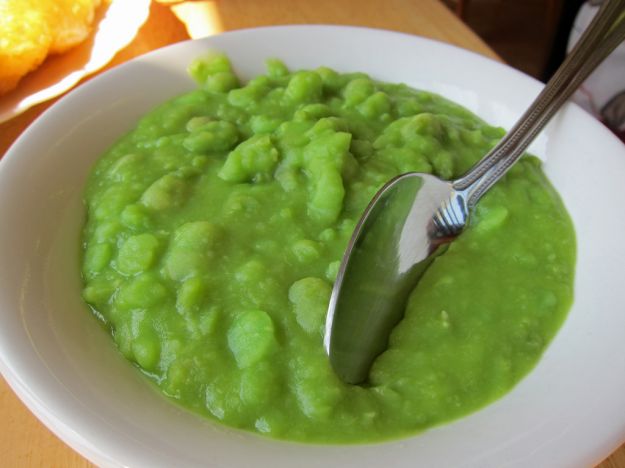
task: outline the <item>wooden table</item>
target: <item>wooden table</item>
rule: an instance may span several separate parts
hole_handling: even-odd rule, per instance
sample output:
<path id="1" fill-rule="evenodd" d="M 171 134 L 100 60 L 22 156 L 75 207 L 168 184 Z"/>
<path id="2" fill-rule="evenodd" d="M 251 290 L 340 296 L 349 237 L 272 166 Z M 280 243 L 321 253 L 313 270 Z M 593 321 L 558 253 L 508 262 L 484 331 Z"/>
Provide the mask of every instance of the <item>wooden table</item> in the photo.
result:
<path id="1" fill-rule="evenodd" d="M 451 43 L 496 59 L 497 55 L 474 33 L 437 0 L 369 0 L 365 2 L 354 0 L 215 0 L 180 2 L 163 0 L 152 3 L 148 20 L 140 30 L 132 43 L 118 53 L 107 68 L 128 60 L 136 56 L 171 43 L 224 31 L 265 25 L 319 23 L 356 25 L 395 30 L 428 37 Z M 3 429 L 0 433 L 0 466 L 15 467 L 84 467 L 92 465 L 58 439 L 35 418 L 16 397 L 4 381 L 0 378 L 0 413 Z M 0 156 L 4 153 L 26 127 L 54 101 L 39 105 L 0 125 Z M 625 445 L 601 464 L 600 468 L 625 468 Z"/>

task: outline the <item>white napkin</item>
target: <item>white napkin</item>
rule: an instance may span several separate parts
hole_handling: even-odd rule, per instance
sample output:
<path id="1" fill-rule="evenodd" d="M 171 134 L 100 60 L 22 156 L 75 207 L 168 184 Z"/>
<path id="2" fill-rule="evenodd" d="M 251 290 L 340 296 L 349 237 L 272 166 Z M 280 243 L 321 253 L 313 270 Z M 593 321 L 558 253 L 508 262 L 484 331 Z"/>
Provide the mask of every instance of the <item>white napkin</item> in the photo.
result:
<path id="1" fill-rule="evenodd" d="M 574 95 L 572 99 L 600 120 L 617 134 L 621 139 L 625 140 L 625 41 L 611 53 L 598 68 L 591 74 Z M 569 37 L 567 50 L 570 51 L 590 22 L 598 10 L 601 2 L 596 0 L 585 1 L 578 13 Z"/>

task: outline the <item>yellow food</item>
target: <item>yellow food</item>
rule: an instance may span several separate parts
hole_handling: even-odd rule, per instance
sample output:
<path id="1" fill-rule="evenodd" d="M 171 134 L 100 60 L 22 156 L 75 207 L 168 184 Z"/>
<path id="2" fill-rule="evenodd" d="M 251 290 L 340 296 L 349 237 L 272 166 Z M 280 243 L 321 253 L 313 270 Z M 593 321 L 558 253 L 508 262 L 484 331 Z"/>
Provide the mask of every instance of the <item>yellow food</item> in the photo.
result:
<path id="1" fill-rule="evenodd" d="M 6 93 L 15 87 L 21 78 L 41 64 L 48 54 L 61 53 L 83 41 L 89 34 L 94 17 L 95 10 L 100 4 L 102 0 L 0 0 L 0 94 Z"/>

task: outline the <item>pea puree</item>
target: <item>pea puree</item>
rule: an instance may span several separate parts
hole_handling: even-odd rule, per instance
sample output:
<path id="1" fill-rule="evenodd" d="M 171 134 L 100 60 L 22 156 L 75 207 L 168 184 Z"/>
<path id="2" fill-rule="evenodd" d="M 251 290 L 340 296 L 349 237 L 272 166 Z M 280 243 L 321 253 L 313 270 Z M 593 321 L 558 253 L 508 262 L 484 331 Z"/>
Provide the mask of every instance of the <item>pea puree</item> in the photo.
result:
<path id="1" fill-rule="evenodd" d="M 440 97 L 399 84 L 379 83 L 363 73 L 340 74 L 327 68 L 290 73 L 280 61 L 269 60 L 266 74 L 241 85 L 225 56 L 214 53 L 189 67 L 199 89 L 170 100 L 145 116 L 100 159 L 93 170 L 85 194 L 88 216 L 83 235 L 83 296 L 112 335 L 117 347 L 167 395 L 191 410 L 229 425 L 284 439 L 324 443 L 366 442 L 406 436 L 472 412 L 508 392 L 536 363 L 564 319 L 572 300 L 575 252 L 574 230 L 563 204 L 541 170 L 539 159 L 526 155 L 480 202 L 470 227 L 434 262 L 410 297 L 405 318 L 391 335 L 389 349 L 375 361 L 366 387 L 344 385 L 334 376 L 322 347 L 325 314 L 337 268 L 356 221 L 375 192 L 391 177 L 407 171 L 429 172 L 444 178 L 458 177 L 498 141 L 504 131 L 489 126 L 463 108 Z"/>

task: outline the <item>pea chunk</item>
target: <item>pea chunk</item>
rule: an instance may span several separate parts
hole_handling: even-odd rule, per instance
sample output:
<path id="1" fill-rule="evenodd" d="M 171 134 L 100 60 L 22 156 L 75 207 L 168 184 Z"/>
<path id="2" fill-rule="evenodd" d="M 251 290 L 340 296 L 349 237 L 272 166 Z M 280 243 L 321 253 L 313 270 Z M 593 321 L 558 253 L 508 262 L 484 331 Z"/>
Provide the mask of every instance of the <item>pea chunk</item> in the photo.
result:
<path id="1" fill-rule="evenodd" d="M 239 368 L 246 368 L 251 366 L 270 355 L 277 347 L 277 343 L 274 334 L 274 326 L 272 321 L 268 314 L 261 310 L 250 310 L 242 313 L 236 317 L 234 323 L 228 331 L 227 337 L 228 345 L 233 354 Z"/>

